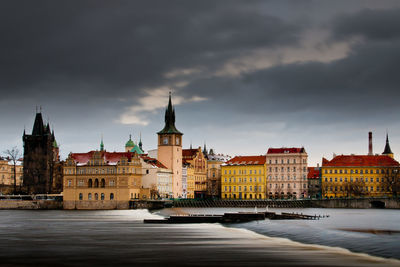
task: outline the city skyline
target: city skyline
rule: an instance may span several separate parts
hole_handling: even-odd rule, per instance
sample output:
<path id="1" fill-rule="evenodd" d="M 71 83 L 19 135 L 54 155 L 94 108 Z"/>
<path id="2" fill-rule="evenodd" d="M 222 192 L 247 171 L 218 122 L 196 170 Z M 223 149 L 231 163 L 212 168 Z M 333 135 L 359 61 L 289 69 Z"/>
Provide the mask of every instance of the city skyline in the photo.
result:
<path id="1" fill-rule="evenodd" d="M 157 147 L 157 133 L 163 126 L 163 114 L 169 90 L 173 90 L 173 102 L 176 108 L 176 125 L 183 133 L 183 147 L 206 145 L 217 152 L 232 155 L 264 155 L 269 147 L 305 147 L 311 167 L 321 162 L 322 157 L 331 158 L 333 154 L 368 154 L 368 131 L 374 132 L 374 153 L 383 153 L 387 129 L 395 159 L 400 148 L 400 125 L 396 117 L 399 78 L 395 70 L 400 57 L 399 51 L 398 18 L 400 14 L 400 4 L 395 1 L 345 1 L 332 3 L 311 1 L 285 2 L 280 1 L 243 3 L 234 1 L 228 7 L 220 2 L 189 3 L 171 6 L 161 2 L 135 4 L 127 2 L 99 2 L 94 6 L 87 2 L 78 4 L 43 2 L 42 6 L 26 1 L 24 9 L 12 2 L 6 3 L 0 12 L 6 26 L 0 30 L 5 41 L 0 46 L 5 53 L 0 64 L 2 75 L 0 81 L 2 138 L 0 142 L 1 152 L 16 145 L 22 150 L 22 136 L 24 128 L 30 133 L 36 106 L 42 106 L 44 119 L 49 121 L 60 147 L 61 156 L 65 159 L 68 153 L 98 149 L 102 134 L 107 151 L 122 151 L 131 133 L 137 141 L 140 131 L 145 151 Z M 163 12 L 155 12 L 154 4 L 158 5 Z"/>

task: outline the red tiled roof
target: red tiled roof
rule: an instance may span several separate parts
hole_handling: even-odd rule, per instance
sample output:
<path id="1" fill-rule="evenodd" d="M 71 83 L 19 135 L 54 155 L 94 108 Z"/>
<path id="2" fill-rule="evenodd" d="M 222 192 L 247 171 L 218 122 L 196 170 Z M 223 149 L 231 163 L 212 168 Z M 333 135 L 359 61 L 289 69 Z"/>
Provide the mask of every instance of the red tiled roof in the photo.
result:
<path id="1" fill-rule="evenodd" d="M 226 162 L 226 164 L 231 165 L 264 165 L 266 161 L 266 159 L 265 155 L 260 155 L 262 156 L 238 156 L 233 158 Z"/>
<path id="2" fill-rule="evenodd" d="M 303 148 L 269 148 L 267 154 L 276 154 L 293 153 L 304 153 L 305 151 L 305 149 Z"/>
<path id="3" fill-rule="evenodd" d="M 154 158 L 148 157 L 146 153 L 146 156 L 141 156 L 141 157 L 146 163 L 150 164 L 159 168 L 163 168 L 166 169 L 168 168 L 161 163 L 161 162 Z"/>
<path id="4" fill-rule="evenodd" d="M 400 166 L 399 162 L 398 162 L 390 157 L 385 155 L 340 155 L 335 157 L 330 161 L 324 158 L 322 160 L 322 167 L 348 166 L 374 166 L 391 167 Z"/>
<path id="5" fill-rule="evenodd" d="M 320 177 L 320 168 L 316 167 L 308 167 L 308 171 L 307 178 L 310 179 L 316 179 Z"/>
<path id="6" fill-rule="evenodd" d="M 201 150 L 199 151 L 199 149 L 183 149 L 182 152 L 182 163 L 185 164 L 186 164 L 188 160 L 192 160 L 196 155 L 198 152 L 201 152 Z"/>
<path id="7" fill-rule="evenodd" d="M 101 156 L 107 163 L 111 164 L 119 162 L 122 157 L 127 157 L 129 162 L 130 161 L 134 153 L 132 152 L 112 152 L 100 151 L 101 155 Z M 73 158 L 76 163 L 84 164 L 88 163 L 89 160 L 93 158 L 93 154 L 97 151 L 89 151 L 91 152 L 83 153 L 71 153 L 71 157 Z"/>

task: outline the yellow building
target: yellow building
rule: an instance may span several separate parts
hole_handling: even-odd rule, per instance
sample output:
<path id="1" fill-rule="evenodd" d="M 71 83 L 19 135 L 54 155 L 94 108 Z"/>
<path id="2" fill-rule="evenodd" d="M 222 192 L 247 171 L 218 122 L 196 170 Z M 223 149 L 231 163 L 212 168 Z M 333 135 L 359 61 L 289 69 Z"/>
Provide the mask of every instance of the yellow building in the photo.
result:
<path id="1" fill-rule="evenodd" d="M 1 158 L 0 156 L 0 182 L 1 190 L 0 192 L 4 194 L 12 193 L 13 192 L 14 180 L 14 167 L 12 161 L 6 158 Z M 22 184 L 23 178 L 23 172 L 22 159 L 17 161 L 16 166 L 16 184 L 18 187 Z"/>
<path id="2" fill-rule="evenodd" d="M 182 149 L 182 160 L 183 166 L 185 166 L 187 170 L 187 177 L 186 179 L 187 183 L 187 187 L 186 198 L 205 198 L 207 190 L 207 161 L 202 152 L 200 147 L 197 149 Z"/>
<path id="3" fill-rule="evenodd" d="M 63 183 L 64 187 L 63 195 L 64 201 L 64 209 L 128 209 L 130 200 L 137 199 L 141 199 L 149 197 L 149 189 L 142 189 L 142 168 L 140 159 L 137 153 L 129 152 L 107 152 L 103 150 L 99 151 L 91 151 L 87 153 L 71 153 L 65 162 Z"/>
<path id="4" fill-rule="evenodd" d="M 235 157 L 225 163 L 226 164 L 221 165 L 222 176 L 221 183 L 221 197 L 224 199 L 266 199 L 266 155 L 263 156 L 241 156 Z"/>
<path id="5" fill-rule="evenodd" d="M 399 163 L 390 156 L 384 155 L 339 155 L 330 160 L 323 158 L 321 172 L 322 179 L 321 184 L 322 193 L 323 197 L 328 198 L 359 197 L 371 197 L 392 196 L 393 182 L 398 179 Z"/>

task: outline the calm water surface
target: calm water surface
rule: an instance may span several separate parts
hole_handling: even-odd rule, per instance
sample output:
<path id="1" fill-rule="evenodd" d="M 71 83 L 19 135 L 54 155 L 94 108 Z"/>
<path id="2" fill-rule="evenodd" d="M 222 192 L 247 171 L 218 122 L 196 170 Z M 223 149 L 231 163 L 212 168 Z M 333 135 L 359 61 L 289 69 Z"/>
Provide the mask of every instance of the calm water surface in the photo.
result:
<path id="1" fill-rule="evenodd" d="M 230 211 L 247 211 L 255 209 L 166 209 L 150 213 L 146 210 L 74 211 L 53 210 L 45 211 L 11 210 L 0 210 L 0 266 L 112 266 L 127 265 L 152 266 L 265 266 L 267 261 L 269 266 L 400 266 L 400 261 L 357 255 L 346 250 L 304 244 L 317 244 L 345 248 L 355 252 L 361 252 L 376 256 L 399 259 L 400 235 L 395 231 L 400 231 L 400 212 L 395 210 L 367 210 L 297 209 L 293 211 L 309 214 L 329 214 L 330 218 L 325 218 L 318 221 L 262 221 L 222 226 L 218 224 L 186 224 L 182 225 L 144 224 L 142 219 L 151 218 L 159 218 L 172 214 L 195 213 L 201 214 L 208 213 L 220 214 Z M 375 230 L 386 230 L 381 232 Z"/>
<path id="2" fill-rule="evenodd" d="M 226 225 L 230 227 L 244 228 L 271 237 L 281 237 L 307 244 L 316 244 L 329 246 L 346 248 L 354 252 L 360 252 L 383 257 L 400 259 L 400 210 L 376 209 L 270 209 L 268 211 L 301 213 L 311 215 L 329 215 L 329 217 L 318 220 L 268 220 Z M 219 214 L 230 211 L 255 211 L 255 209 L 237 208 L 176 208 L 174 209 L 166 209 L 159 212 L 165 215 L 178 213 Z M 258 208 L 258 211 L 266 210 Z"/>

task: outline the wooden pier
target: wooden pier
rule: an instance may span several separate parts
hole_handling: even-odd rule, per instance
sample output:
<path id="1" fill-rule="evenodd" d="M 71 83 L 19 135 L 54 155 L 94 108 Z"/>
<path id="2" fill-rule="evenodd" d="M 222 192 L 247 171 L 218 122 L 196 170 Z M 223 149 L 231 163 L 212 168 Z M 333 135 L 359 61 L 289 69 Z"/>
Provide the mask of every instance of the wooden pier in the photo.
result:
<path id="1" fill-rule="evenodd" d="M 295 219 L 308 220 L 317 220 L 324 217 L 330 217 L 328 216 L 313 215 L 309 215 L 294 213 L 284 213 L 278 214 L 274 212 L 267 212 L 248 212 L 226 213 L 222 215 L 212 215 L 206 214 L 202 215 L 198 214 L 180 215 L 172 215 L 168 218 L 164 219 L 145 219 L 143 223 L 165 223 L 169 224 L 186 223 L 239 223 L 252 221 L 257 220 L 263 220 L 267 219 L 276 220 L 291 220 Z"/>

